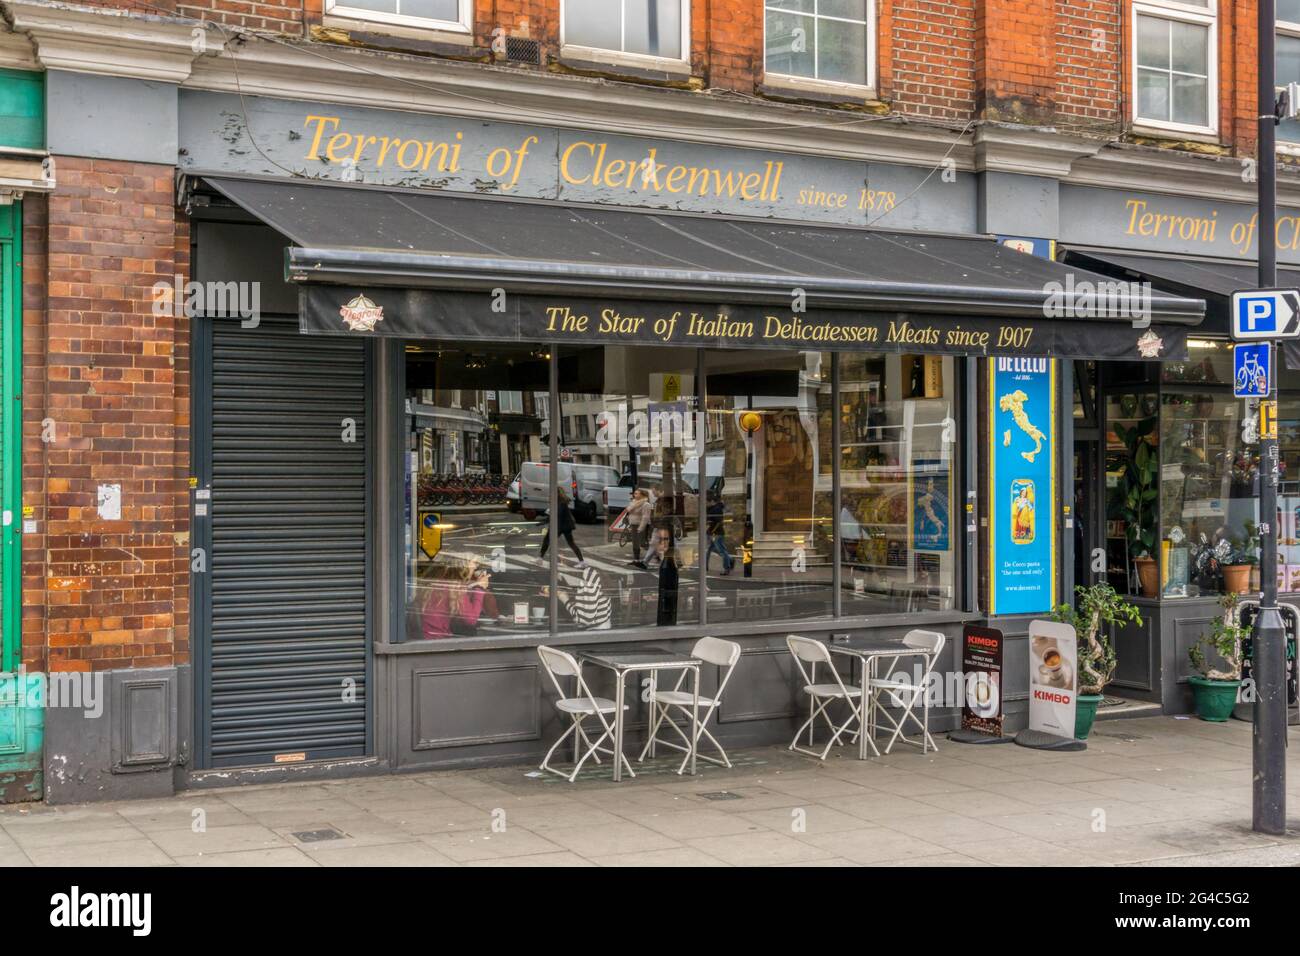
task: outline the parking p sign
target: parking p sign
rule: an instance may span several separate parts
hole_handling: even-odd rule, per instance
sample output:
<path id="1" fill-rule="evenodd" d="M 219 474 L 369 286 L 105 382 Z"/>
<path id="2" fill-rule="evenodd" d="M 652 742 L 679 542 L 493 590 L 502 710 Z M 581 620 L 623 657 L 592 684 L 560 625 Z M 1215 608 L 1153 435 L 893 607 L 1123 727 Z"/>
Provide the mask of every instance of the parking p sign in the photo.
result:
<path id="1" fill-rule="evenodd" d="M 1232 338 L 1237 341 L 1300 337 L 1300 291 L 1293 289 L 1255 289 L 1239 291 L 1232 294 Z"/>

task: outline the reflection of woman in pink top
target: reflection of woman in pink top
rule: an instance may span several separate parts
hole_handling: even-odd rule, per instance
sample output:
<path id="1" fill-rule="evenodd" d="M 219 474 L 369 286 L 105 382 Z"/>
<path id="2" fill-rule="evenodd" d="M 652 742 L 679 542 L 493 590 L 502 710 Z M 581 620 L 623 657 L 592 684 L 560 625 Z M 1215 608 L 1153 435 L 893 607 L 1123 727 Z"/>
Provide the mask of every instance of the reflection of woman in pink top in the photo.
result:
<path id="1" fill-rule="evenodd" d="M 434 566 L 429 569 L 430 592 L 421 615 L 422 632 L 425 639 L 451 638 L 456 632 L 472 633 L 477 626 L 486 599 L 489 574 L 473 560 L 460 567 L 448 566 Z"/>

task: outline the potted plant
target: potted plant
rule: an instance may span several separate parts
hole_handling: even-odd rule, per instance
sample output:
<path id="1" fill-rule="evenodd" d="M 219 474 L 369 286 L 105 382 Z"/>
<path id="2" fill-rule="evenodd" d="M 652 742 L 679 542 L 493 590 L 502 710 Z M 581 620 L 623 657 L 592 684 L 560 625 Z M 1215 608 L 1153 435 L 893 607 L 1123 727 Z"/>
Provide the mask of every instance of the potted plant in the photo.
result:
<path id="1" fill-rule="evenodd" d="M 1249 542 L 1249 535 L 1242 539 L 1225 540 L 1220 543 L 1223 547 L 1219 558 L 1224 584 L 1225 593 L 1235 595 L 1248 593 L 1250 586 L 1250 577 L 1252 569 L 1258 562 L 1257 554 L 1245 542 Z"/>
<path id="2" fill-rule="evenodd" d="M 1051 619 L 1072 625 L 1075 630 L 1077 641 L 1078 670 L 1075 735 L 1076 739 L 1086 739 L 1092 728 L 1104 688 L 1113 677 L 1118 659 L 1108 636 L 1109 625 L 1142 624 L 1139 609 L 1120 595 L 1109 584 L 1101 583 L 1088 587 L 1076 586 L 1076 605 L 1062 604 L 1053 611 Z"/>
<path id="3" fill-rule="evenodd" d="M 1203 720 L 1222 723 L 1230 716 L 1237 699 L 1241 681 L 1243 639 L 1249 636 L 1249 630 L 1238 623 L 1236 611 L 1239 598 L 1235 593 L 1224 594 L 1219 603 L 1224 613 L 1212 622 L 1210 635 L 1204 637 L 1189 649 L 1189 656 L 1192 666 L 1198 673 L 1188 677 L 1193 689 L 1196 715 Z M 1226 668 L 1214 668 L 1206 656 L 1204 647 L 1209 647 L 1227 664 Z"/>
<path id="4" fill-rule="evenodd" d="M 1158 565 L 1152 555 L 1156 547 L 1156 507 L 1158 492 L 1159 455 L 1151 441 L 1157 426 L 1156 417 L 1146 417 L 1128 427 L 1115 423 L 1113 428 L 1117 437 L 1124 445 L 1128 452 L 1123 475 L 1111 502 L 1112 517 L 1123 519 L 1130 553 L 1134 560 L 1143 597 L 1158 597 L 1159 585 Z"/>

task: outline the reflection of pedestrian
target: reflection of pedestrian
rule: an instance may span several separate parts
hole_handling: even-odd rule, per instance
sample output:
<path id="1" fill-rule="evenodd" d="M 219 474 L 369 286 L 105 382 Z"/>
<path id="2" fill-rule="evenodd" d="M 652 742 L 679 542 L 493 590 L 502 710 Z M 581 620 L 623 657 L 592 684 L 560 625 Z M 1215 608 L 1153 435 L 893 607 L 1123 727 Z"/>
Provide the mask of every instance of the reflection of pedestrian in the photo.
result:
<path id="1" fill-rule="evenodd" d="M 673 502 L 670 496 L 664 494 L 661 486 L 658 490 L 653 506 L 651 556 L 662 562 L 664 554 L 675 544 L 675 519 Z"/>
<path id="2" fill-rule="evenodd" d="M 579 566 L 584 566 L 584 561 L 582 553 L 574 540 L 573 534 L 576 527 L 576 523 L 569 505 L 570 500 L 563 488 L 558 488 L 557 493 L 557 526 L 559 535 L 566 540 L 569 546 L 578 559 Z M 545 557 L 550 545 L 550 531 L 549 524 L 540 548 L 540 556 Z"/>
<path id="3" fill-rule="evenodd" d="M 633 565 L 646 570 L 646 565 L 642 558 L 642 550 L 647 548 L 649 531 L 653 514 L 648 492 L 638 487 L 632 493 L 632 500 L 626 511 L 624 518 L 630 533 L 633 552 Z"/>
<path id="4" fill-rule="evenodd" d="M 721 496 L 716 492 L 710 492 L 706 511 L 707 521 L 706 529 L 709 540 L 709 546 L 706 555 L 706 574 L 708 567 L 708 563 L 712 553 L 718 553 L 723 563 L 722 575 L 729 575 L 734 565 L 734 560 L 726 548 L 724 519 L 725 511 Z"/>
<path id="5" fill-rule="evenodd" d="M 677 614 L 679 579 L 676 551 L 671 534 L 667 534 L 659 567 L 657 621 L 657 626 L 671 626 L 677 624 Z"/>
<path id="6" fill-rule="evenodd" d="M 607 629 L 611 626 L 612 604 L 609 597 L 605 595 L 599 575 L 592 567 L 588 566 L 583 569 L 581 581 L 576 590 L 571 593 L 563 589 L 558 592 L 558 597 L 575 625 L 588 629 Z"/>

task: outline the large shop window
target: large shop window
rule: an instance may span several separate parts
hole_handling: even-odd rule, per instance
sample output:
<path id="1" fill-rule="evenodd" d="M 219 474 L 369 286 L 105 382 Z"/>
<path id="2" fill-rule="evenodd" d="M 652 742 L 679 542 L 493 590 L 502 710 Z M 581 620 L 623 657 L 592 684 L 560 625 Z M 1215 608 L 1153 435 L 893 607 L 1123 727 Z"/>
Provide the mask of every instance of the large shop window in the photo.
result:
<path id="1" fill-rule="evenodd" d="M 1300 82 L 1300 0 L 1277 0 L 1276 7 L 1277 30 L 1275 52 L 1275 81 L 1280 90 L 1292 82 Z M 1276 135 L 1279 142 L 1300 146 L 1300 120 L 1284 120 L 1278 127 Z"/>
<path id="2" fill-rule="evenodd" d="M 869 86 L 872 75 L 874 0 L 767 0 L 765 7 L 765 70 L 770 74 L 859 86 Z"/>
<path id="3" fill-rule="evenodd" d="M 1107 399 L 1107 542 L 1112 582 L 1119 589 L 1167 599 L 1203 597 L 1259 589 L 1259 447 L 1256 403 L 1232 397 L 1232 343 L 1192 339 L 1187 362 L 1164 363 L 1159 387 L 1115 388 Z M 1300 462 L 1300 373 L 1283 372 L 1280 407 L 1281 493 L 1279 504 L 1281 590 L 1300 589 L 1300 577 L 1289 580 L 1288 558 L 1300 559 L 1293 512 L 1300 506 L 1300 483 L 1294 481 Z"/>
<path id="4" fill-rule="evenodd" d="M 1216 128 L 1216 0 L 1146 0 L 1134 6 L 1134 88 L 1136 92 L 1135 119 L 1138 123 L 1175 130 L 1213 133 Z"/>
<path id="5" fill-rule="evenodd" d="M 563 0 L 563 44 L 628 54 L 684 61 L 688 49 L 689 13 L 689 0 Z"/>
<path id="6" fill-rule="evenodd" d="M 833 447 L 831 443 L 831 355 L 819 352 L 766 353 L 710 351 L 705 355 L 707 435 L 705 525 L 709 621 L 741 621 L 830 616 L 833 610 L 833 567 L 836 535 L 832 503 Z"/>
<path id="7" fill-rule="evenodd" d="M 557 346 L 558 392 L 548 401 L 550 347 L 461 347 L 424 343 L 407 346 L 406 640 L 503 635 L 829 618 L 835 614 L 837 561 L 842 615 L 953 609 L 958 545 L 950 521 L 954 482 L 956 365 L 951 358 L 875 354 L 598 346 Z M 551 497 L 558 503 L 551 537 Z"/>
<path id="8" fill-rule="evenodd" d="M 954 361 L 949 357 L 848 353 L 840 358 L 841 472 L 841 509 L 839 520 L 845 562 L 843 610 L 847 615 L 954 608 L 955 550 L 950 506 L 954 496 L 954 452 L 956 439 Z"/>
<path id="9" fill-rule="evenodd" d="M 539 555 L 546 525 L 535 518 L 548 504 L 543 453 L 550 362 L 546 351 L 494 345 L 474 350 L 423 343 L 406 347 L 407 446 L 405 512 L 407 639 L 429 639 L 545 630 L 549 563 Z"/>

